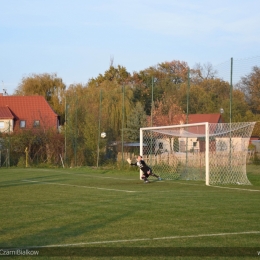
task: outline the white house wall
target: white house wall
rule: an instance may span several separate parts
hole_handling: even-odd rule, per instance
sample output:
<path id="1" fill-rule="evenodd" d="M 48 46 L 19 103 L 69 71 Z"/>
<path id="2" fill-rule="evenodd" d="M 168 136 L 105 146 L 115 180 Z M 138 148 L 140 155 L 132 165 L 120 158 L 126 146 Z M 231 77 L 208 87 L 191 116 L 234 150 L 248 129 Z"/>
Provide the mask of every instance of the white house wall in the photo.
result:
<path id="1" fill-rule="evenodd" d="M 4 133 L 4 132 L 6 133 L 13 132 L 13 120 L 0 120 L 1 122 L 5 122 L 4 123 L 2 128 L 0 128 L 0 132 Z"/>
<path id="2" fill-rule="evenodd" d="M 197 137 L 193 138 L 178 138 L 179 142 L 179 151 L 182 152 L 186 152 L 186 150 L 196 153 L 200 151 L 200 143 L 201 142 L 197 141 Z M 236 137 L 238 138 L 232 137 L 231 142 L 231 150 L 234 151 L 246 151 L 248 148 L 248 144 L 249 140 L 248 138 Z M 174 138 L 171 138 L 171 142 L 170 144 L 170 139 L 157 139 L 155 145 L 155 152 L 156 152 L 160 151 L 161 153 L 166 152 L 170 152 L 173 148 Z M 222 152 L 220 151 L 226 152 L 230 151 L 230 138 L 222 137 L 219 137 L 215 138 L 215 146 L 216 152 Z M 188 142 L 187 144 L 186 146 L 186 142 Z"/>

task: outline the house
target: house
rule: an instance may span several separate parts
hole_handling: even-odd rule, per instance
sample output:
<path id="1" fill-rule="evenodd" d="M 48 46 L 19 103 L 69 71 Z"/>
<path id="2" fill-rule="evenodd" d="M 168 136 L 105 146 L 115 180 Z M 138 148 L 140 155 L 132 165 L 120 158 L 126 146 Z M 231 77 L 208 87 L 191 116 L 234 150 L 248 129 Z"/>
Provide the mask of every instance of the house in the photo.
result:
<path id="1" fill-rule="evenodd" d="M 0 95 L 0 132 L 6 132 L 6 133 L 20 130 L 25 129 L 35 129 L 39 128 L 45 130 L 50 129 L 58 129 L 59 123 L 59 119 L 58 115 L 54 112 L 48 103 L 43 96 L 37 96 L 39 95 L 31 96 L 6 96 Z"/>
<path id="2" fill-rule="evenodd" d="M 232 131 L 229 124 L 222 124 L 223 122 L 221 114 L 191 114 L 188 118 L 188 128 L 183 127 L 179 130 L 179 134 L 174 132 L 176 138 L 178 136 L 178 151 L 182 153 L 186 153 L 188 151 L 194 153 L 205 152 L 206 147 L 205 136 L 205 126 L 190 126 L 190 124 L 195 124 L 207 122 L 211 125 L 209 130 L 210 136 L 210 145 L 209 150 L 213 152 L 227 152 L 231 150 L 239 152 L 240 151 L 244 151 L 248 149 L 248 139 L 243 136 L 239 131 L 234 135 Z M 157 139 L 155 146 L 155 151 L 158 151 L 160 153 L 172 151 L 172 147 L 174 146 L 173 139 L 169 142 L 162 139 Z M 179 121 L 181 126 L 183 123 L 183 118 Z"/>
<path id="3" fill-rule="evenodd" d="M 0 132 L 12 132 L 13 130 L 14 116 L 9 108 L 10 107 L 0 107 Z"/>
<path id="4" fill-rule="evenodd" d="M 220 113 L 216 113 L 212 114 L 190 114 L 188 117 L 188 123 L 190 124 L 206 122 L 211 123 L 224 123 L 222 116 Z"/>
<path id="5" fill-rule="evenodd" d="M 207 122 L 213 124 L 224 123 L 222 116 L 220 113 L 216 113 L 212 114 L 190 114 L 188 117 L 188 123 L 191 124 Z M 189 149 L 194 151 L 195 152 L 199 152 L 205 151 L 205 141 L 203 141 L 199 138 L 190 138 L 192 139 L 187 139 L 188 143 L 187 145 L 189 148 Z M 180 145 L 181 150 L 184 151 L 187 149 L 186 146 L 186 140 L 184 139 L 182 139 L 182 141 Z M 216 149 L 215 145 L 211 145 L 211 147 L 210 148 L 214 150 Z M 205 128 L 201 128 L 201 130 L 204 131 L 200 134 L 205 134 L 204 129 Z"/>
<path id="6" fill-rule="evenodd" d="M 196 137 L 199 135 L 203 136 L 205 133 L 205 128 L 203 127 L 196 127 L 192 128 L 192 126 L 189 130 L 191 134 L 194 133 L 194 136 L 189 138 L 185 137 L 179 137 L 178 141 L 179 143 L 179 152 L 186 152 L 187 149 L 194 152 L 195 153 L 205 151 L 205 139 Z M 188 120 L 186 120 L 186 115 L 177 115 L 175 118 L 176 125 L 180 125 L 188 123 L 189 124 L 203 123 L 206 122 L 213 124 L 223 123 L 223 119 L 221 114 L 219 113 L 215 113 L 213 114 L 192 114 L 188 115 Z M 161 153 L 167 151 L 171 151 L 170 145 L 171 146 L 173 146 L 173 143 L 169 143 L 162 140 L 157 140 L 157 142 L 155 146 L 155 149 L 156 153 Z M 212 147 L 211 149 L 216 149 L 216 147 Z M 219 127 L 217 124 L 215 127 Z"/>

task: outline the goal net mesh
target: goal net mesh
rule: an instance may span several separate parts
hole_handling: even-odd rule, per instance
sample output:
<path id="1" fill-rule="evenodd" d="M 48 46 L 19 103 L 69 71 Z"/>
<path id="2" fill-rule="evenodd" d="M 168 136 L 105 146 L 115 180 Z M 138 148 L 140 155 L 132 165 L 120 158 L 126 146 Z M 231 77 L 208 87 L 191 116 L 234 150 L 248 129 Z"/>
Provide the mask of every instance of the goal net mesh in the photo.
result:
<path id="1" fill-rule="evenodd" d="M 152 167 L 154 173 L 165 179 L 201 180 L 205 181 L 206 177 L 206 164 L 208 160 L 209 176 L 209 185 L 224 184 L 238 184 L 249 185 L 251 184 L 247 177 L 246 170 L 246 162 L 248 151 L 249 140 L 255 124 L 255 122 L 244 122 L 242 123 L 228 123 L 208 124 L 208 143 L 209 145 L 208 154 L 206 154 L 206 129 L 205 125 L 198 124 L 178 125 L 162 127 L 141 128 L 141 153 L 146 163 Z"/>

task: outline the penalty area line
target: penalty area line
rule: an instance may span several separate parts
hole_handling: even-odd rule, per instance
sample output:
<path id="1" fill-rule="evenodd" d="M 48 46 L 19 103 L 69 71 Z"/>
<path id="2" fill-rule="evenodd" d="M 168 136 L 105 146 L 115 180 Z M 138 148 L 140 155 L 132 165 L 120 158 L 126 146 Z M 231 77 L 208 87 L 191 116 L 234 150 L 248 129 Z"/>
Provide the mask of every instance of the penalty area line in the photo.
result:
<path id="1" fill-rule="evenodd" d="M 115 189 L 102 188 L 98 187 L 86 186 L 77 185 L 67 184 L 57 183 L 47 182 L 39 181 L 25 180 L 21 180 L 24 182 L 38 183 L 43 184 L 55 185 L 62 186 L 66 186 L 82 188 L 93 189 L 103 190 L 110 191 L 123 192 L 130 193 L 134 193 L 138 191 L 123 190 Z"/>
<path id="2" fill-rule="evenodd" d="M 209 187 L 220 188 L 225 189 L 240 190 L 247 191 L 256 192 L 260 192 L 260 190 L 256 190 L 250 189 L 239 188 L 225 187 L 217 186 L 209 185 Z"/>
<path id="3" fill-rule="evenodd" d="M 100 244 L 125 243 L 134 242 L 145 241 L 162 240 L 181 239 L 195 238 L 206 237 L 226 236 L 235 235 L 239 235 L 256 234 L 260 234 L 260 231 L 247 231 L 245 232 L 222 233 L 204 234 L 193 235 L 179 236 L 162 237 L 152 238 L 146 238 L 122 240 L 115 240 L 88 242 L 75 243 L 65 244 L 48 245 L 44 246 L 37 246 L 25 247 L 28 248 L 37 248 L 56 247 L 63 247 L 76 246 L 89 245 Z"/>
<path id="4" fill-rule="evenodd" d="M 120 178 L 105 176 L 100 176 L 88 174 L 82 173 L 74 173 L 62 171 L 53 170 L 41 169 L 41 171 L 50 172 L 54 172 L 62 174 L 71 175 L 75 175 L 88 178 L 94 178 L 111 179 L 127 181 L 134 181 L 137 179 L 132 179 Z M 33 170 L 35 170 L 34 168 Z"/>

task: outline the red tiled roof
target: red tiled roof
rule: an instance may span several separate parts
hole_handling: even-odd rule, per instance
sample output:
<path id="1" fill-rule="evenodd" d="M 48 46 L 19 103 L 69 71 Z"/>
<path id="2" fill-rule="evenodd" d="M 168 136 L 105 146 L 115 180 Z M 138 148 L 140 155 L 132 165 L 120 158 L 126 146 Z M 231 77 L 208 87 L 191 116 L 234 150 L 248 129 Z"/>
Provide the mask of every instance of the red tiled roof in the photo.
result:
<path id="1" fill-rule="evenodd" d="M 206 122 L 213 123 L 223 123 L 223 119 L 220 113 L 215 113 L 217 114 L 189 114 L 188 118 L 188 122 L 189 124 L 198 123 L 202 123 Z M 176 124 L 186 124 L 186 115 L 184 114 L 180 115 L 177 115 L 175 118 Z"/>
<path id="2" fill-rule="evenodd" d="M 14 117 L 9 108 L 7 107 L 0 107 L 0 119 L 14 119 Z"/>
<path id="3" fill-rule="evenodd" d="M 58 116 L 52 109 L 48 103 L 43 96 L 0 96 L 0 107 L 8 107 L 13 115 L 15 120 L 14 125 L 14 130 L 19 129 L 20 125 L 19 124 L 20 120 L 26 120 L 26 128 L 32 128 L 35 120 L 40 120 L 40 127 L 47 129 L 51 127 L 58 127 L 57 121 Z M 1 120 L 1 113 L 0 118 Z"/>
<path id="4" fill-rule="evenodd" d="M 214 123 L 221 123 L 222 121 L 222 119 L 221 114 L 217 113 L 218 114 L 190 114 L 188 118 L 189 120 L 188 124 L 189 122 L 190 124 L 194 123 L 201 123 L 205 122 Z"/>

